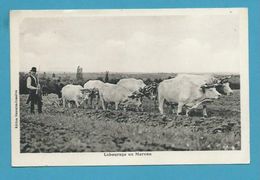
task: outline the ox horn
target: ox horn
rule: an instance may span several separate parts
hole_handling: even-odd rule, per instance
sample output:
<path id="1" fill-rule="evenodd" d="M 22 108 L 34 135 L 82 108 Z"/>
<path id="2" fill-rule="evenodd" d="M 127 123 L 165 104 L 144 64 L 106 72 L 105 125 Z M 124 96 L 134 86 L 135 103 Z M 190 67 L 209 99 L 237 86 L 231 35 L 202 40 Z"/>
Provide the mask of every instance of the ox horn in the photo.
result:
<path id="1" fill-rule="evenodd" d="M 228 76 L 220 79 L 220 83 L 224 83 L 228 81 L 229 78 L 230 80 L 231 76 Z"/>
<path id="2" fill-rule="evenodd" d="M 200 87 L 202 88 L 212 88 L 217 86 L 219 84 L 216 83 L 214 84 L 205 84 Z"/>
<path id="3" fill-rule="evenodd" d="M 137 98 L 137 95 L 135 94 L 131 94 L 133 95 L 127 96 L 132 99 Z"/>

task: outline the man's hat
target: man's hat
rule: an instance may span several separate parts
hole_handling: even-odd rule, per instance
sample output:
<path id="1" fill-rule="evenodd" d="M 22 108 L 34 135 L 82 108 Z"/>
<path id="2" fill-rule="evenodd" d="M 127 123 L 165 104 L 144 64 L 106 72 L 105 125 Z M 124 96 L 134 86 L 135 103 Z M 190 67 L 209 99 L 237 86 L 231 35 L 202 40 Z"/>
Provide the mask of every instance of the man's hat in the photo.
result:
<path id="1" fill-rule="evenodd" d="M 36 67 L 32 67 L 31 71 L 34 72 L 36 72 Z"/>

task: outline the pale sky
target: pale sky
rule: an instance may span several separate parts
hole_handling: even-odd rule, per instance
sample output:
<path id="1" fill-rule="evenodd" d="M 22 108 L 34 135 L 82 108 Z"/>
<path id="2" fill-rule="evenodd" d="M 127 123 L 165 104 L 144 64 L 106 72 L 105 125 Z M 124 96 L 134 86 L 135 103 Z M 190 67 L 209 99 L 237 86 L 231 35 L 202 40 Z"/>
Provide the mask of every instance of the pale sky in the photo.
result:
<path id="1" fill-rule="evenodd" d="M 26 18 L 20 25 L 20 71 L 29 71 L 32 66 L 40 67 L 40 71 L 50 71 L 75 72 L 78 65 L 82 67 L 84 72 L 103 72 L 105 71 L 116 72 L 197 72 L 201 73 L 208 72 L 227 72 L 238 73 L 240 68 L 239 65 L 240 60 L 239 33 L 239 15 L 195 15 L 145 16 L 113 16 L 107 17 L 103 16 L 95 17 L 46 17 Z"/>

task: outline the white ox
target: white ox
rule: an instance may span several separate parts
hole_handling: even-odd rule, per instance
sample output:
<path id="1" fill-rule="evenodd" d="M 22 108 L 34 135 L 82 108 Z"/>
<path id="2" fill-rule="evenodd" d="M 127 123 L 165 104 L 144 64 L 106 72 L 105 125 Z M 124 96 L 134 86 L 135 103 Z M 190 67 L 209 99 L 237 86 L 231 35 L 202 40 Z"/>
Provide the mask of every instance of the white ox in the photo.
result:
<path id="1" fill-rule="evenodd" d="M 98 90 L 92 95 L 91 95 L 89 99 L 91 107 L 94 108 L 94 105 L 93 100 L 95 101 L 96 109 L 98 109 L 99 97 L 99 92 L 104 85 L 105 83 L 99 80 L 91 80 L 87 81 L 84 85 L 84 89 L 94 90 Z"/>
<path id="2" fill-rule="evenodd" d="M 106 104 L 109 103 L 115 103 L 115 110 L 118 110 L 119 103 L 120 104 L 124 105 L 124 111 L 129 104 L 133 104 L 138 107 L 142 105 L 141 104 L 140 98 L 136 97 L 131 91 L 126 88 L 123 87 L 115 84 L 105 83 L 103 87 L 99 90 L 100 98 L 102 104 L 103 110 L 106 110 Z"/>
<path id="3" fill-rule="evenodd" d="M 126 88 L 132 92 L 135 96 L 140 98 L 141 104 L 143 99 L 143 96 L 145 96 L 150 99 L 154 100 L 154 103 L 156 107 L 156 103 L 157 89 L 157 84 L 155 83 L 151 83 L 150 85 L 146 85 L 143 81 L 144 80 L 132 78 L 126 78 L 118 81 L 117 85 L 119 85 Z M 140 110 L 143 111 L 142 105 L 141 107 L 140 105 Z"/>
<path id="4" fill-rule="evenodd" d="M 124 79 L 120 79 L 117 84 L 118 85 L 119 85 L 126 88 L 132 92 L 138 91 L 146 86 L 146 84 L 140 79 L 130 78 L 126 78 Z"/>
<path id="5" fill-rule="evenodd" d="M 140 96 L 145 96 L 151 99 L 155 99 L 157 91 L 157 84 L 155 83 L 151 83 L 150 85 L 146 85 L 141 79 L 130 78 L 126 78 L 118 81 L 117 85 L 119 85 L 128 89 L 133 93 Z"/>
<path id="6" fill-rule="evenodd" d="M 65 86 L 64 86 L 61 91 L 62 94 L 63 106 L 65 108 L 68 101 L 69 108 L 70 106 L 70 102 L 73 100 L 78 108 L 88 97 L 91 92 L 91 91 L 85 89 L 81 86 L 79 85 L 75 85 L 69 84 Z"/>
<path id="7" fill-rule="evenodd" d="M 222 95 L 216 90 L 215 85 L 208 85 L 215 81 L 215 79 L 213 76 L 205 75 L 196 75 L 184 74 L 180 74 L 175 77 L 175 78 L 162 81 L 159 85 L 158 88 L 158 94 L 159 110 L 162 115 L 163 113 L 163 105 L 165 100 L 171 103 L 179 104 L 178 105 L 177 115 L 179 115 L 182 111 L 182 109 L 184 105 L 188 107 L 186 111 L 186 115 L 188 116 L 191 109 L 196 108 L 202 103 L 205 102 L 210 101 L 214 99 L 217 99 Z"/>
<path id="8" fill-rule="evenodd" d="M 84 85 L 84 89 L 94 89 L 92 88 L 100 89 L 105 83 L 99 80 L 91 80 L 87 81 Z"/>

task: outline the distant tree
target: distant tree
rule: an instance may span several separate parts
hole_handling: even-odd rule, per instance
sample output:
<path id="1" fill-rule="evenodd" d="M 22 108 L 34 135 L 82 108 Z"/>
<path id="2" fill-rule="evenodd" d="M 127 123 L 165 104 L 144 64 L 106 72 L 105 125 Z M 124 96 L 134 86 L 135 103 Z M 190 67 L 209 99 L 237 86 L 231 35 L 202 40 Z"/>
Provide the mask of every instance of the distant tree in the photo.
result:
<path id="1" fill-rule="evenodd" d="M 52 75 L 52 78 L 56 78 L 54 77 L 56 76 L 54 72 Z"/>
<path id="2" fill-rule="evenodd" d="M 71 77 L 67 74 L 64 72 L 63 75 L 63 81 L 69 82 Z"/>
<path id="3" fill-rule="evenodd" d="M 43 77 L 41 78 L 46 79 L 47 76 L 45 71 L 43 74 Z"/>
<path id="4" fill-rule="evenodd" d="M 154 82 L 158 83 L 162 82 L 162 79 L 160 77 L 159 79 L 155 79 Z"/>
<path id="5" fill-rule="evenodd" d="M 109 71 L 106 71 L 105 76 L 105 82 L 108 82 L 109 80 Z"/>
<path id="6" fill-rule="evenodd" d="M 46 81 L 48 83 L 52 80 L 48 77 Z"/>
<path id="7" fill-rule="evenodd" d="M 21 72 L 19 74 L 19 90 L 20 94 L 27 94 L 28 92 L 28 90 L 26 86 L 26 82 L 27 78 L 29 75 Z"/>

